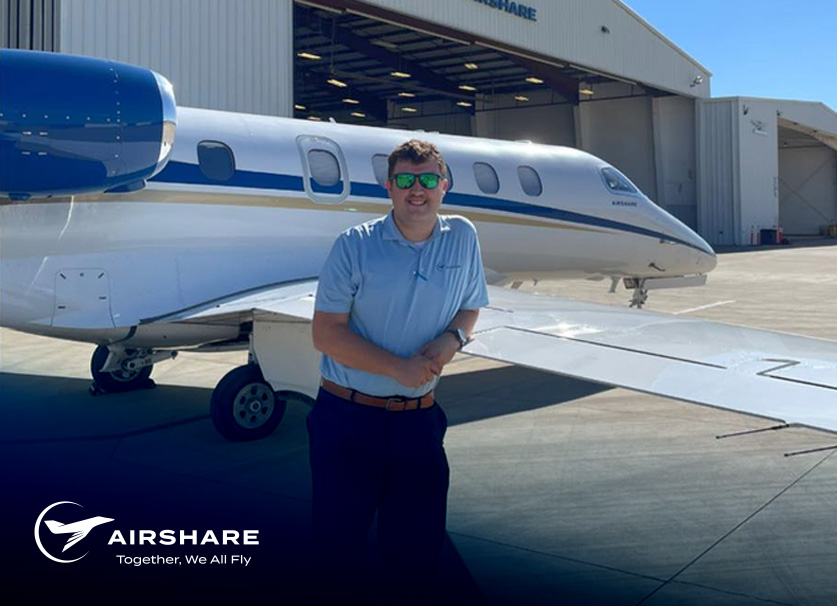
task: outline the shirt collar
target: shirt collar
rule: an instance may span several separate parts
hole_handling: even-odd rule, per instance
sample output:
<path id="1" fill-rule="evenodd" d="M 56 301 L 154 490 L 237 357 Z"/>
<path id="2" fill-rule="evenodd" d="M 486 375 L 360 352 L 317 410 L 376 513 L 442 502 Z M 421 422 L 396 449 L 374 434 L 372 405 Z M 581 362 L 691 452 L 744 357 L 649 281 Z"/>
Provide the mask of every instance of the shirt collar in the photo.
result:
<path id="1" fill-rule="evenodd" d="M 394 240 L 409 246 L 416 244 L 406 239 L 400 231 L 395 223 L 392 210 L 385 216 L 382 235 L 385 240 Z M 450 230 L 450 227 L 445 220 L 443 221 L 441 216 L 437 216 L 437 220 L 429 240 L 433 240 L 439 237 L 444 233 Z"/>

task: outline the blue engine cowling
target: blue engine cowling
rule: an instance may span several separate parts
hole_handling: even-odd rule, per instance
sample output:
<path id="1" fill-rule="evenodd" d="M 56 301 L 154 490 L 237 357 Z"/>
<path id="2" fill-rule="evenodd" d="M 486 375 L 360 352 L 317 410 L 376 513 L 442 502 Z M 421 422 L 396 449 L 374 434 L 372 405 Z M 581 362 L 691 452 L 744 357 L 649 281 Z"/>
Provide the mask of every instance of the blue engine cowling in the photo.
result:
<path id="1" fill-rule="evenodd" d="M 166 79 L 150 70 L 107 60 L 45 52 L 0 50 L 0 185 L 0 194 L 15 199 L 107 191 L 128 191 L 141 188 L 146 180 L 162 170 L 169 158 L 175 134 L 176 108 L 172 86 Z"/>

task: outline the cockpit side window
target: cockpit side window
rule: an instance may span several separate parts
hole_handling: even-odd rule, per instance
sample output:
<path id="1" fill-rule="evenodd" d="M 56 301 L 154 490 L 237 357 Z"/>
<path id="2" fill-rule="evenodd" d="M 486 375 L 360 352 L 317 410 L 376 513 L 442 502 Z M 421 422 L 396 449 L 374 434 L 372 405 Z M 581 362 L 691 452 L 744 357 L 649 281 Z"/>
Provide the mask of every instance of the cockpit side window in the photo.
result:
<path id="1" fill-rule="evenodd" d="M 634 185 L 623 175 L 615 169 L 611 167 L 606 167 L 601 169 L 601 174 L 607 188 L 614 193 L 626 194 L 637 194 L 638 191 Z"/>

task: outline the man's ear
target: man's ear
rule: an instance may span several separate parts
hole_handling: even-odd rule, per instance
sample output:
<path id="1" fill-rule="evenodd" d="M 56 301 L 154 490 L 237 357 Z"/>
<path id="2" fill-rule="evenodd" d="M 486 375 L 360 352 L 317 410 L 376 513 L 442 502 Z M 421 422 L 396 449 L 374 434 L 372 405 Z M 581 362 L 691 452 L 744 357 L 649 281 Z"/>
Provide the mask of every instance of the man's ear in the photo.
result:
<path id="1" fill-rule="evenodd" d="M 391 179 L 387 178 L 387 179 L 385 182 L 385 187 L 387 191 L 388 194 L 391 194 L 392 184 Z"/>
<path id="2" fill-rule="evenodd" d="M 441 185 L 443 193 L 447 193 L 449 186 L 450 182 L 447 178 L 443 178 L 441 182 Z"/>

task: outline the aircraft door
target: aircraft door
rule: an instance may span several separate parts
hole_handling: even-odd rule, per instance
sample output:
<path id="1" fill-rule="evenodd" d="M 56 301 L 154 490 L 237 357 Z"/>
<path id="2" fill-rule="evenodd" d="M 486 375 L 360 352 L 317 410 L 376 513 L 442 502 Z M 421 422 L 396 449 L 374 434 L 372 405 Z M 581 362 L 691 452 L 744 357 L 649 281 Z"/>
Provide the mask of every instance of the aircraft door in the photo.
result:
<path id="1" fill-rule="evenodd" d="M 351 185 L 346 162 L 340 146 L 328 137 L 302 135 L 296 138 L 301 157 L 303 169 L 303 183 L 306 194 L 315 202 L 325 204 L 340 204 L 346 199 L 350 192 Z"/>

